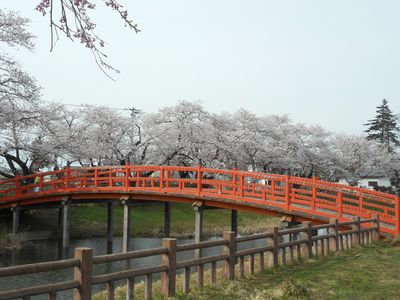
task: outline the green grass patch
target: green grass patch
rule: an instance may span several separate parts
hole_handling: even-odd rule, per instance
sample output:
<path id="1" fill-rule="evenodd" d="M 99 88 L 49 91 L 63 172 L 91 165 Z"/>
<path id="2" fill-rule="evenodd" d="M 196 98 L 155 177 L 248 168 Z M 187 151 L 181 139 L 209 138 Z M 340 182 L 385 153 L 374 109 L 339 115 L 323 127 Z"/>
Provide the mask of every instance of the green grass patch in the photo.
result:
<path id="1" fill-rule="evenodd" d="M 178 299 L 286 299 L 400 299 L 400 248 L 379 242 L 364 248 L 357 248 L 316 260 L 268 270 L 261 274 L 238 281 L 225 282 L 219 286 L 196 291 L 187 297 L 178 297 Z"/>

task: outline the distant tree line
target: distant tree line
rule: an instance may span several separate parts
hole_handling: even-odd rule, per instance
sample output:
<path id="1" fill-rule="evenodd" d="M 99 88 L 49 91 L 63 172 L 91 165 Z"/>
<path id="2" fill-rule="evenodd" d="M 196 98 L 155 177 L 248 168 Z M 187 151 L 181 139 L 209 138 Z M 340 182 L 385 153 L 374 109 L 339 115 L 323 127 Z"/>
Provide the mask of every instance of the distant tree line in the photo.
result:
<path id="1" fill-rule="evenodd" d="M 183 101 L 175 105 L 162 108 L 154 113 L 144 113 L 134 107 L 126 110 L 117 110 L 112 108 L 87 106 L 73 107 L 56 103 L 46 103 L 41 100 L 40 89 L 34 79 L 21 69 L 19 65 L 4 49 L 25 48 L 31 51 L 33 37 L 26 29 L 29 20 L 20 17 L 15 13 L 0 10 L 0 125 L 0 175 L 9 178 L 33 173 L 39 168 L 60 168 L 73 164 L 84 166 L 114 165 L 127 163 L 136 164 L 176 165 L 191 166 L 201 163 L 205 166 L 230 169 L 235 168 L 310 177 L 314 174 L 326 180 L 346 179 L 350 184 L 356 184 L 357 180 L 376 174 L 384 174 L 392 178 L 395 186 L 399 187 L 400 160 L 397 117 L 391 112 L 385 99 L 377 109 L 377 117 L 367 122 L 367 135 L 351 135 L 328 132 L 319 126 L 310 126 L 292 121 L 285 115 L 274 115 L 258 116 L 244 109 L 234 112 L 212 113 L 205 110 L 200 103 Z"/>

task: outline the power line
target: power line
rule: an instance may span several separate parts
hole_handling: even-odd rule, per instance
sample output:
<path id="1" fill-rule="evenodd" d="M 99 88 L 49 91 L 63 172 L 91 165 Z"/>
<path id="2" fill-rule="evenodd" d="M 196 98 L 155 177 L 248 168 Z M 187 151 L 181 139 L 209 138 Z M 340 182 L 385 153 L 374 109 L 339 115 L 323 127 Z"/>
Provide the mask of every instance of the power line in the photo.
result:
<path id="1" fill-rule="evenodd" d="M 55 101 L 42 100 L 43 102 L 50 103 L 58 104 L 75 107 L 82 107 L 97 108 L 101 107 L 101 106 L 97 106 L 88 104 L 78 104 L 66 103 Z M 118 110 L 125 110 L 123 111 L 131 110 L 131 108 L 113 107 L 102 105 L 103 108 L 104 107 L 109 109 Z"/>

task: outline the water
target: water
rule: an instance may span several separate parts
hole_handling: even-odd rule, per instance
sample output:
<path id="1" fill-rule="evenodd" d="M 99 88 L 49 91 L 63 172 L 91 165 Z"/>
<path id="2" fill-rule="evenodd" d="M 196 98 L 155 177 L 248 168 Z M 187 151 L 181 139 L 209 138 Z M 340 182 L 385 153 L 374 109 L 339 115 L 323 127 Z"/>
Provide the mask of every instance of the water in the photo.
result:
<path id="1" fill-rule="evenodd" d="M 0 254 L 0 267 L 5 267 L 33 263 L 58 260 L 68 258 L 73 258 L 75 247 L 88 247 L 93 249 L 95 255 L 102 255 L 107 253 L 107 242 L 106 238 L 92 238 L 88 239 L 83 239 L 71 240 L 69 249 L 64 252 L 59 241 L 51 240 L 35 241 L 23 249 Z M 28 275 L 0 278 L 0 291 L 25 287 L 29 287 L 58 282 L 62 282 L 73 279 L 73 269 L 67 269 L 52 272 L 38 273 Z M 145 258 L 98 265 L 94 266 L 94 275 L 109 273 L 128 269 L 158 265 L 161 263 L 161 256 L 153 256 Z M 157 238 L 133 238 L 131 241 L 131 250 L 137 250 L 161 247 L 161 239 Z M 238 244 L 238 250 L 254 247 L 259 247 L 266 244 L 266 239 L 246 242 Z M 203 249 L 202 256 L 206 256 L 222 254 L 222 246 Z M 193 258 L 193 251 L 186 251 L 177 253 L 177 260 L 179 261 Z M 122 251 L 122 238 L 115 238 L 113 248 L 115 254 Z M 59 292 L 56 299 L 71 299 L 71 292 Z M 186 239 L 178 240 L 178 244 L 192 243 L 194 240 Z M 105 286 L 93 286 L 93 292 L 104 290 Z M 38 296 L 30 298 L 36 300 L 47 299 L 47 296 Z M 120 282 L 116 284 L 121 284 L 124 282 Z"/>

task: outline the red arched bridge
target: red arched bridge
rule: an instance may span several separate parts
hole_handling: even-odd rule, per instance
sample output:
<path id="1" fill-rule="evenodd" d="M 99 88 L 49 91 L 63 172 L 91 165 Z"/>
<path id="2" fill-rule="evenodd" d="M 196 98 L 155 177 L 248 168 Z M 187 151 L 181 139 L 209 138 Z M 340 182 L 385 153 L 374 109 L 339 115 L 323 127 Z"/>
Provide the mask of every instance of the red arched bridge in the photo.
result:
<path id="1" fill-rule="evenodd" d="M 0 181 L 0 210 L 16 207 L 42 205 L 64 200 L 66 196 L 71 202 L 85 200 L 96 201 L 100 199 L 124 199 L 196 203 L 207 206 L 277 215 L 288 214 L 299 220 L 312 220 L 317 223 L 325 222 L 330 218 L 337 218 L 341 221 L 348 221 L 354 217 L 369 218 L 376 214 L 380 217 L 381 232 L 398 235 L 400 231 L 400 198 L 397 196 L 320 180 L 315 177 L 311 179 L 274 174 L 233 170 L 223 170 L 200 167 L 162 166 L 143 166 L 128 165 L 86 168 L 66 168 L 62 170 L 47 172 Z"/>

